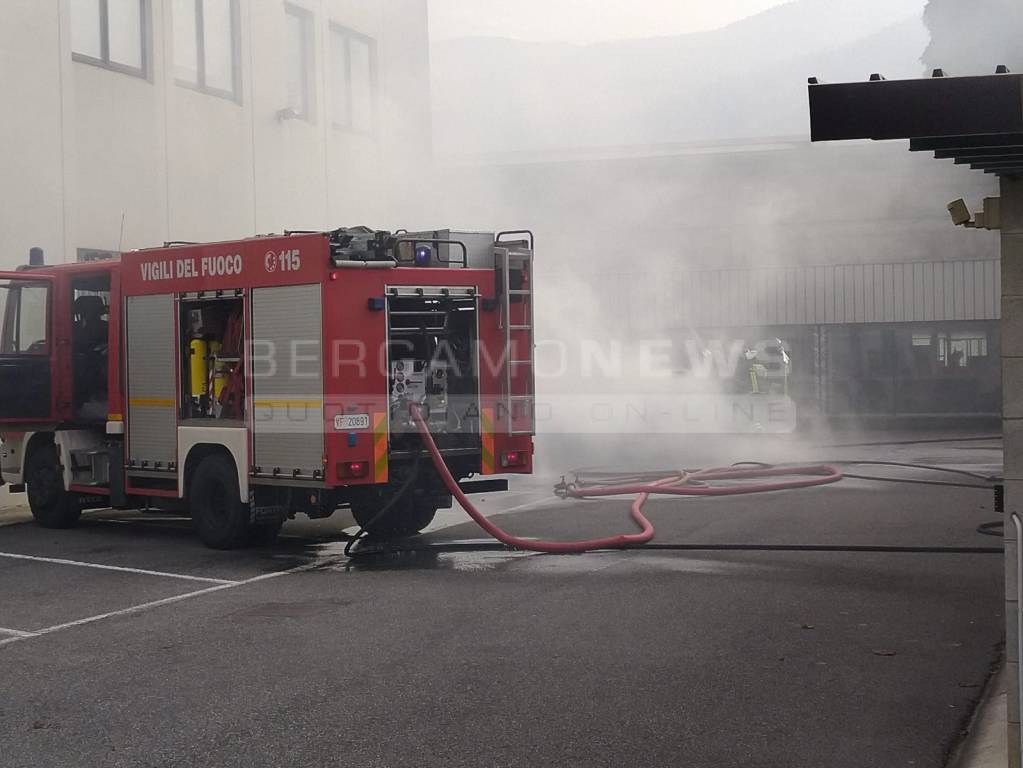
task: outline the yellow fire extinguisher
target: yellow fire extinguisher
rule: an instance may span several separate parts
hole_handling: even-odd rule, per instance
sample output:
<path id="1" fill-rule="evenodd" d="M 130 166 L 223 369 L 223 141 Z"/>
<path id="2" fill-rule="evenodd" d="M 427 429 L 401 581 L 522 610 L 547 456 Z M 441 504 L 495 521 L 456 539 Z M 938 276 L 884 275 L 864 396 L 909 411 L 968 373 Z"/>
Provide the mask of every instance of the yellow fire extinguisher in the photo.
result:
<path id="1" fill-rule="evenodd" d="M 191 397 L 198 401 L 207 394 L 208 366 L 209 346 L 206 341 L 200 338 L 190 340 L 189 346 L 190 362 L 189 366 L 190 374 L 190 391 Z"/>

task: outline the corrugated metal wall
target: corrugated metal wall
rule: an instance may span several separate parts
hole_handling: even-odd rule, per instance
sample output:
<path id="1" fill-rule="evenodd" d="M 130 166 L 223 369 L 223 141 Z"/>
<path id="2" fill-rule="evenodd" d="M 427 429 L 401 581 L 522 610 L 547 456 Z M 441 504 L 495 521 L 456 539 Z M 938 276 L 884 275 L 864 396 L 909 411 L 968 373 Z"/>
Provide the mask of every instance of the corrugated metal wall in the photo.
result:
<path id="1" fill-rule="evenodd" d="M 177 387 L 174 374 L 175 368 L 174 301 L 172 294 L 153 296 L 129 296 L 126 301 L 127 354 L 131 364 L 127 366 L 128 388 L 128 458 L 138 466 L 146 462 L 147 468 L 153 469 L 158 461 L 164 469 L 177 460 Z"/>
<path id="2" fill-rule="evenodd" d="M 599 275 L 598 293 L 608 293 L 607 302 L 633 331 L 692 328 L 945 321 L 952 320 L 991 320 L 1000 318 L 1000 267 L 998 259 L 982 260 L 708 270 L 667 273 L 627 273 Z"/>
<path id="3" fill-rule="evenodd" d="M 252 346 L 254 363 L 251 373 L 253 389 L 254 461 L 265 475 L 277 468 L 287 477 L 297 472 L 299 476 L 310 477 L 322 468 L 324 446 L 323 423 L 323 385 L 321 284 L 259 288 L 252 290 Z"/>

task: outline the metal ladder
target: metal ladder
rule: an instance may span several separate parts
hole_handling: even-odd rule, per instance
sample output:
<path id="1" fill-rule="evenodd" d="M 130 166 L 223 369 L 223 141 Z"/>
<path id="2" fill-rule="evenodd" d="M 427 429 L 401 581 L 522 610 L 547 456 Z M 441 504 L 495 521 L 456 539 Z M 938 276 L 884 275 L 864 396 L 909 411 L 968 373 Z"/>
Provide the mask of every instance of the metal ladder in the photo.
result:
<path id="1" fill-rule="evenodd" d="M 499 326 L 504 332 L 504 413 L 508 421 L 507 435 L 535 435 L 535 368 L 533 352 L 534 346 L 533 257 L 533 235 L 529 231 L 498 233 L 495 251 L 495 264 L 501 285 Z M 528 368 L 527 389 L 529 394 L 515 394 L 514 381 L 522 381 L 516 372 L 521 368 Z M 524 322 L 515 323 L 512 319 L 512 304 L 521 304 L 524 308 Z M 516 427 L 522 420 L 516 417 L 523 407 L 527 410 L 528 428 Z M 512 288 L 512 279 L 513 270 L 523 275 L 522 288 Z M 506 241 L 502 239 L 509 235 L 529 235 L 528 241 Z M 522 356 L 524 350 L 528 357 L 512 358 L 512 352 L 517 348 Z"/>

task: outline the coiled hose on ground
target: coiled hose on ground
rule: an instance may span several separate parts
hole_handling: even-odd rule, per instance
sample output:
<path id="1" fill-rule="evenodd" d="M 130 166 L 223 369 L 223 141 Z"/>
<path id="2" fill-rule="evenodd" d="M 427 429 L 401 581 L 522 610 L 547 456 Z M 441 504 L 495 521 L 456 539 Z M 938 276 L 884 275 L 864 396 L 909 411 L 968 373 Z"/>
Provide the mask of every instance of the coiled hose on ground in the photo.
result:
<path id="1" fill-rule="evenodd" d="M 640 532 L 578 541 L 545 541 L 515 536 L 504 531 L 479 512 L 461 489 L 449 471 L 418 407 L 410 404 L 410 414 L 438 473 L 448 490 L 478 526 L 504 545 L 521 550 L 549 553 L 578 553 L 595 550 L 627 548 L 651 542 L 655 530 L 641 510 L 651 495 L 710 496 L 723 496 L 805 488 L 833 483 L 842 479 L 842 472 L 834 466 L 826 465 L 771 467 L 755 467 L 741 466 L 703 470 L 692 472 L 676 471 L 657 477 L 650 475 L 622 476 L 619 483 L 598 485 L 566 485 L 564 491 L 567 496 L 580 499 L 633 494 L 637 495 L 630 507 L 631 516 Z"/>

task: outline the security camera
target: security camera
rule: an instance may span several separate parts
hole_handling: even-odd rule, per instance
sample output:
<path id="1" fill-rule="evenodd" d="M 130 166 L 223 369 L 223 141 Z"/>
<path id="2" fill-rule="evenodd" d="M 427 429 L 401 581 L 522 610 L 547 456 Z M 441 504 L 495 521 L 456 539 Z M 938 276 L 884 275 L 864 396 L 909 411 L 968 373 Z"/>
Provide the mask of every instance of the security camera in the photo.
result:
<path id="1" fill-rule="evenodd" d="M 953 221 L 956 226 L 970 226 L 973 222 L 973 218 L 967 205 L 963 199 L 959 199 L 948 204 L 947 208 Z"/>

